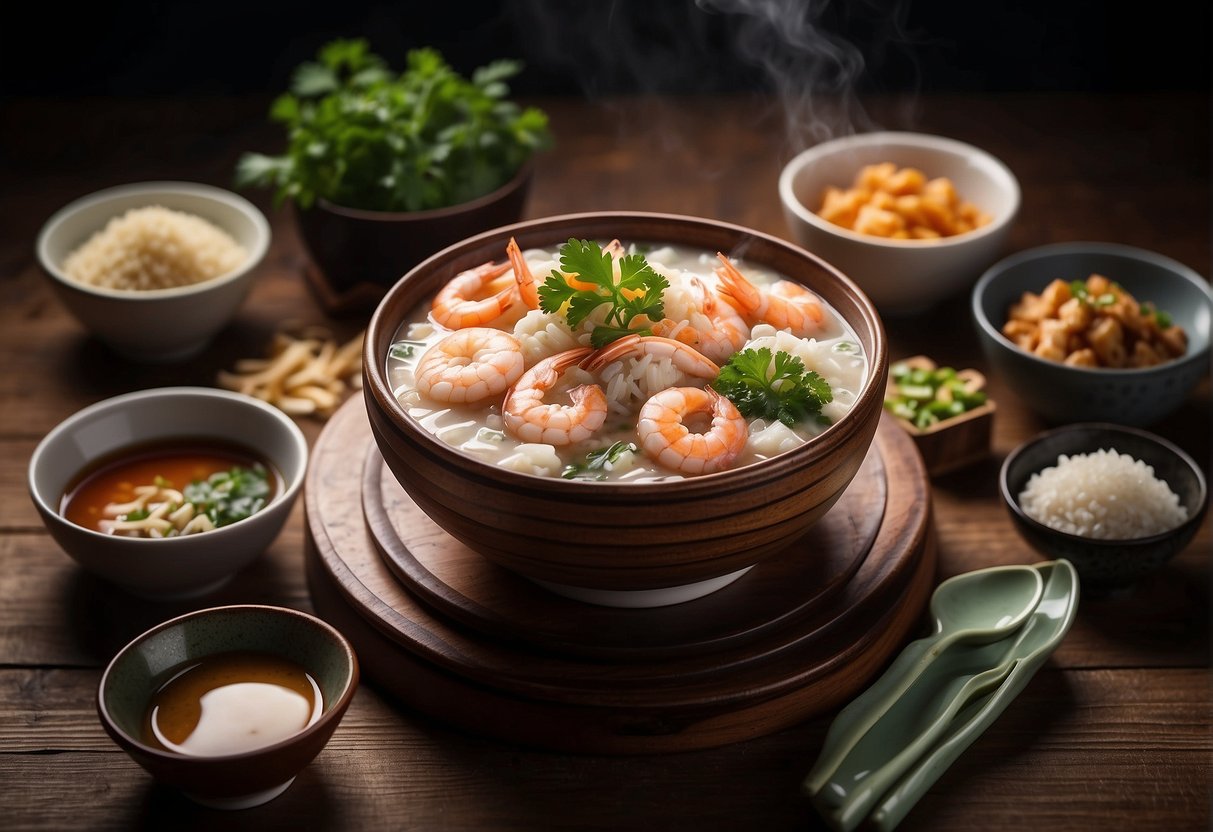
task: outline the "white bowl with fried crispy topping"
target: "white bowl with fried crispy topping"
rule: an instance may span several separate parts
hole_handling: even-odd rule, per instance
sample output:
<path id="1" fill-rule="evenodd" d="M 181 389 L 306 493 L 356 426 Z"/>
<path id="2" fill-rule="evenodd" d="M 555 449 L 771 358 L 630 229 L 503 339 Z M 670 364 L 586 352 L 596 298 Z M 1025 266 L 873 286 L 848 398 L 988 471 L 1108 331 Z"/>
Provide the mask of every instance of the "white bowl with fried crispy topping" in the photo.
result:
<path id="1" fill-rule="evenodd" d="M 779 193 L 787 226 L 799 244 L 839 269 L 858 284 L 883 315 L 906 316 L 921 313 L 972 286 L 984 269 L 1001 256 L 1020 203 L 1020 188 L 1014 175 L 1001 161 L 978 147 L 945 137 L 907 132 L 872 132 L 826 141 L 802 152 L 786 163 L 779 180 Z M 822 211 L 830 188 L 856 198 L 849 211 Z M 872 167 L 892 166 L 896 176 L 884 198 L 874 184 Z M 918 227 L 942 236 L 900 239 L 881 235 L 913 231 Z M 866 176 L 862 189 L 856 184 L 860 175 Z M 970 211 L 981 218 L 974 226 Z M 907 168 L 922 176 L 904 174 Z M 880 175 L 881 185 L 890 178 Z"/>

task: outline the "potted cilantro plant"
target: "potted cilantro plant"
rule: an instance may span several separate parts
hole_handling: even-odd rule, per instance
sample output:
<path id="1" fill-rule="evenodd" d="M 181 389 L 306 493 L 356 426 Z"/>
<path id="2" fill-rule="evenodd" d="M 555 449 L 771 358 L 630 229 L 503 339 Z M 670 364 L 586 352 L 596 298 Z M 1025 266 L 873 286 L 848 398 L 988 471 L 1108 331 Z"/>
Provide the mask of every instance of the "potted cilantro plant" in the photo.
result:
<path id="1" fill-rule="evenodd" d="M 532 171 L 531 156 L 551 143 L 546 114 L 535 108 L 523 108 L 509 100 L 506 81 L 521 69 L 516 61 L 498 61 L 475 70 L 470 79 L 460 76 L 433 48 L 410 51 L 404 72 L 394 73 L 364 40 L 337 40 L 321 48 L 316 61 L 302 63 L 294 73 L 290 91 L 273 102 L 269 117 L 287 128 L 287 148 L 281 156 L 244 153 L 237 166 L 237 185 L 274 187 L 276 203 L 289 201 L 296 210 L 300 232 L 318 269 L 309 276 L 330 309 L 355 306 L 375 298 L 423 258 L 468 236 L 521 218 Z"/>

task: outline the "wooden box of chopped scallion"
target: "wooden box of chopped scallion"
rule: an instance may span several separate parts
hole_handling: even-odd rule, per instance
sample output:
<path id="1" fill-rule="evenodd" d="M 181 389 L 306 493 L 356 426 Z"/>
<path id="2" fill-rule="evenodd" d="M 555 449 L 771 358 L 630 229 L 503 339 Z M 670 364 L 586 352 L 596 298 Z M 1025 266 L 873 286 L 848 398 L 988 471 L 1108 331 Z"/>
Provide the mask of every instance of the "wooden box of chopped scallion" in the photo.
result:
<path id="1" fill-rule="evenodd" d="M 934 475 L 950 472 L 985 458 L 989 454 L 995 405 L 985 392 L 985 377 L 973 369 L 957 370 L 950 367 L 940 367 L 927 356 L 914 356 L 891 364 L 884 406 L 914 439 L 929 474 Z"/>

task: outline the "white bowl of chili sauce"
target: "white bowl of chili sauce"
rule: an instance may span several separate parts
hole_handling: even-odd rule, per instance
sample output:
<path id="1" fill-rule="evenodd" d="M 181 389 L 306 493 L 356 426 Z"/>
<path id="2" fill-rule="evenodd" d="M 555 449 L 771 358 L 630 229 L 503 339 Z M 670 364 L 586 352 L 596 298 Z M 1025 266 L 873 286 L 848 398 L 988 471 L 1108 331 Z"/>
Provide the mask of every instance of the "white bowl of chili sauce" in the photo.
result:
<path id="1" fill-rule="evenodd" d="M 199 596 L 215 590 L 258 557 L 280 533 L 302 486 L 308 455 L 306 440 L 297 425 L 280 411 L 250 396 L 207 388 L 175 387 L 139 391 L 98 402 L 65 419 L 42 439 L 30 459 L 28 481 L 31 498 L 56 543 L 83 568 L 135 594 L 160 600 Z"/>

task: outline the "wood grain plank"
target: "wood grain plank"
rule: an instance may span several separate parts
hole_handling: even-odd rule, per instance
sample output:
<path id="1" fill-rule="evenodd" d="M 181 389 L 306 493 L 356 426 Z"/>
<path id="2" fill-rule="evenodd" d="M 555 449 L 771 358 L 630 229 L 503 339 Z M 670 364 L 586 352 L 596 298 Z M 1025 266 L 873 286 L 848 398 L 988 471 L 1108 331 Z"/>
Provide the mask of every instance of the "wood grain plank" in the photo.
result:
<path id="1" fill-rule="evenodd" d="M 34 530 L 42 528 L 42 523 L 29 495 L 27 483 L 28 464 L 37 442 L 33 439 L 14 439 L 0 438 L 0 458 L 8 463 L 0 467 L 0 530 Z"/>
<path id="2" fill-rule="evenodd" d="M 102 667 L 125 643 L 153 625 L 196 608 L 238 603 L 269 603 L 310 610 L 310 601 L 303 579 L 301 505 L 296 505 L 291 521 L 265 554 L 226 585 L 206 597 L 170 603 L 158 603 L 141 599 L 84 572 L 44 533 L 0 535 L 0 598 L 6 599 L 0 606 L 0 665 Z"/>
<path id="3" fill-rule="evenodd" d="M 0 596 L 8 599 L 0 608 L 0 664 L 89 665 L 102 663 L 129 639 L 161 620 L 197 607 L 229 603 L 280 603 L 304 609 L 311 604 L 302 576 L 303 531 L 295 516 L 266 555 L 227 586 L 205 599 L 166 605 L 141 601 L 82 572 L 44 532 L 0 535 Z M 1082 600 L 1077 621 L 1058 651 L 1058 660 L 1068 667 L 1206 667 L 1210 648 L 1208 562 L 1208 523 L 1199 538 L 1163 570 L 1125 597 Z M 943 522 L 944 512 L 936 511 L 941 578 L 987 565 L 1036 561 L 1040 559 L 997 530 L 966 534 L 957 525 Z"/>
<path id="4" fill-rule="evenodd" d="M 50 287 L 32 265 L 27 265 L 15 279 L 0 281 L 0 353 L 6 357 L 6 372 L 0 375 L 0 437 L 39 439 L 58 423 L 86 405 L 119 394 L 152 387 L 182 385 L 214 386 L 218 371 L 231 368 L 239 358 L 265 356 L 276 328 L 289 321 L 327 324 L 338 337 L 347 337 L 361 328 L 361 322 L 327 321 L 297 276 L 304 260 L 297 254 L 286 255 L 287 242 L 276 240 L 244 304 L 206 352 L 188 363 L 173 365 L 142 365 L 119 357 L 81 328 L 51 294 Z M 274 234 L 284 232 L 284 222 L 274 225 Z M 310 424 L 316 420 L 304 419 L 300 424 Z"/>
<path id="5" fill-rule="evenodd" d="M 24 464 L 38 437 L 83 405 L 122 392 L 167 384 L 210 384 L 217 370 L 263 350 L 270 334 L 286 318 L 326 321 L 300 275 L 306 257 L 287 213 L 273 210 L 267 193 L 249 193 L 273 223 L 274 242 L 249 299 L 211 351 L 179 367 L 142 367 L 117 359 L 80 329 L 55 299 L 34 262 L 32 240 L 44 219 L 72 198 L 119 183 L 181 176 L 226 187 L 240 151 L 273 146 L 281 137 L 265 120 L 266 100 L 4 102 L 0 115 L 14 165 L 0 166 L 0 356 L 0 449 L 8 463 L 0 471 L 0 828 L 249 827 L 471 829 L 579 828 L 824 829 L 798 790 L 825 733 L 825 719 L 714 751 L 637 760 L 534 753 L 450 731 L 386 702 L 365 686 L 330 745 L 284 797 L 257 811 L 222 815 L 197 808 L 152 783 L 99 729 L 90 699 L 102 665 L 128 637 L 190 606 L 253 600 L 309 608 L 302 576 L 302 522 L 298 513 L 265 557 L 220 593 L 191 605 L 149 605 L 86 576 L 41 531 L 24 489 Z M 1209 631 L 1210 521 L 1187 550 L 1129 597 L 1082 601 L 1077 622 L 1047 668 L 906 819 L 905 830 L 1193 830 L 1210 828 Z M 1210 274 L 1210 99 L 1203 95 L 1145 93 L 1138 95 L 927 96 L 914 102 L 880 97 L 863 101 L 872 125 L 945 134 L 994 151 L 1019 177 L 1024 199 L 1007 251 L 1071 239 L 1112 240 L 1151 249 Z M 785 131 L 788 113 L 774 100 L 691 98 L 664 100 L 535 100 L 550 114 L 557 142 L 538 167 L 527 217 L 607 209 L 666 211 L 713 217 L 789 238 L 774 191 L 780 166 L 799 148 Z M 1038 559 L 1015 535 L 996 497 L 997 464 L 1020 442 L 1048 426 L 1020 405 L 996 376 L 988 389 L 999 405 L 989 461 L 932 482 L 942 577 L 982 566 Z M 958 295 L 923 320 L 886 320 L 892 358 L 917 354 L 983 368 L 965 297 Z M 1204 461 L 1210 456 L 1211 385 L 1206 379 L 1177 414 L 1152 427 Z M 328 323 L 357 331 L 366 316 Z M 313 442 L 320 424 L 304 423 Z"/>
<path id="6" fill-rule="evenodd" d="M 505 745 L 458 733 L 397 708 L 364 685 L 331 742 L 284 797 L 249 815 L 230 815 L 234 823 L 304 824 L 307 828 L 547 829 L 554 818 L 583 817 L 577 828 L 813 829 L 821 825 L 797 787 L 813 760 L 829 721 L 815 720 L 771 736 L 723 749 L 659 757 L 625 758 L 556 755 Z M 1061 671 L 1048 667 L 932 790 L 901 827 L 907 830 L 966 830 L 975 816 L 1046 829 L 1197 829 L 1191 822 L 1208 818 L 1207 789 L 1213 740 L 1207 727 L 1208 678 L 1201 671 Z M 0 733 L 7 738 L 0 752 L 0 807 L 8 828 L 86 828 L 102 819 L 195 828 L 218 817 L 158 788 L 102 734 L 92 709 L 93 671 L 22 671 L 0 670 Z M 70 810 L 56 797 L 69 791 L 94 807 L 87 819 Z"/>

